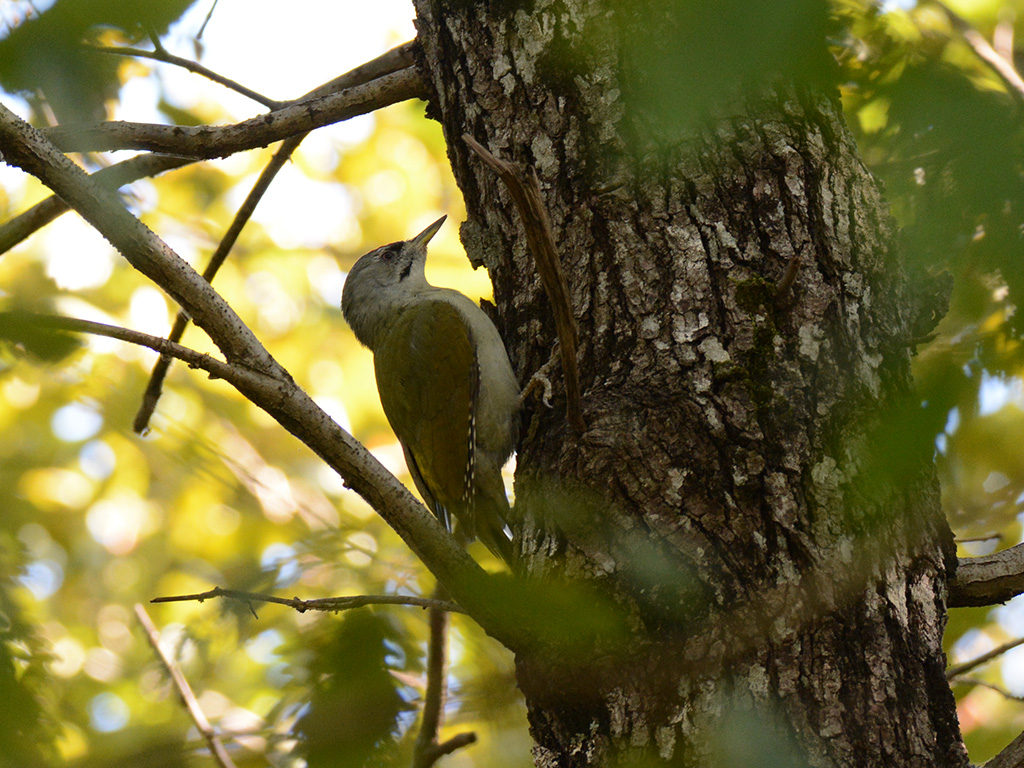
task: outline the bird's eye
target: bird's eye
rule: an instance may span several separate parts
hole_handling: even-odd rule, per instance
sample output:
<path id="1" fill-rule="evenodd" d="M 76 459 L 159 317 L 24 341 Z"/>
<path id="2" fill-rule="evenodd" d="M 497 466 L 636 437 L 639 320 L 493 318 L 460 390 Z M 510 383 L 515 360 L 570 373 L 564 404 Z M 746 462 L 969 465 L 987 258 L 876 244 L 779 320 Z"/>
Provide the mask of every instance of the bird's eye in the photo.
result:
<path id="1" fill-rule="evenodd" d="M 378 259 L 383 262 L 389 262 L 397 256 L 399 251 L 397 244 L 393 244 L 381 248 L 379 252 Z"/>

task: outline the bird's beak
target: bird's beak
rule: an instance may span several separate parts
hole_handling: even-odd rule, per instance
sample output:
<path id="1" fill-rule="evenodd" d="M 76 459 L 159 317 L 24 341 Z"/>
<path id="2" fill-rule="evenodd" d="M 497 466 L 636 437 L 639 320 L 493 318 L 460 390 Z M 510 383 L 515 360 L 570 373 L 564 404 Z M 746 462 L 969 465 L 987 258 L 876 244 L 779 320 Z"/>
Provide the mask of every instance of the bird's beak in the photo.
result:
<path id="1" fill-rule="evenodd" d="M 440 228 L 448 216 L 445 215 L 440 218 L 414 237 L 410 242 L 417 246 L 425 247 L 430 240 Z"/>

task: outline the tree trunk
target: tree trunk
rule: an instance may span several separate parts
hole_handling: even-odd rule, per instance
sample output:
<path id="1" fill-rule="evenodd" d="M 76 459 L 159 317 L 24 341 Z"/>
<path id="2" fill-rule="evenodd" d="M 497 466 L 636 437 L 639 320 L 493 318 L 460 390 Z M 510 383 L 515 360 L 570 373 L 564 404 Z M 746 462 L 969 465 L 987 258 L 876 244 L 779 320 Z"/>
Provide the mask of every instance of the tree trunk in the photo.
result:
<path id="1" fill-rule="evenodd" d="M 846 130 L 834 91 L 778 77 L 671 120 L 631 98 L 648 84 L 636 30 L 672 28 L 682 4 L 617 4 L 592 0 L 468 3 L 416 0 L 422 54 L 469 217 L 461 235 L 469 253 L 492 270 L 499 326 L 524 384 L 556 348 L 550 311 L 507 189 L 468 150 L 460 136 L 467 132 L 498 156 L 536 168 L 561 252 L 582 341 L 578 352 L 586 429 L 577 435 L 566 422 L 557 376 L 553 409 L 531 405 L 518 455 L 515 535 L 525 573 L 585 584 L 610 598 L 629 618 L 628 639 L 604 639 L 572 658 L 537 649 L 514 649 L 540 767 L 647 761 L 687 765 L 966 766 L 942 649 L 947 571 L 955 561 L 948 528 L 941 516 L 928 439 L 892 440 L 915 424 L 910 372 L 914 295 L 895 253 L 886 209 Z"/>

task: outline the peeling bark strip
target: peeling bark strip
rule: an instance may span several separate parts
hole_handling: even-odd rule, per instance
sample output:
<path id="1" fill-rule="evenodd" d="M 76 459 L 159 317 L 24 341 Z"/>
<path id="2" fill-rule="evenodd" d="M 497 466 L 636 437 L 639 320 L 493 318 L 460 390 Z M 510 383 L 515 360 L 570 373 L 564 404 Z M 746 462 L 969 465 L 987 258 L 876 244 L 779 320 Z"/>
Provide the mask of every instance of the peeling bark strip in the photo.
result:
<path id="1" fill-rule="evenodd" d="M 724 750 L 745 748 L 785 766 L 965 766 L 966 759 L 943 669 L 944 588 L 952 551 L 927 447 L 891 444 L 914 405 L 909 370 L 909 289 L 891 245 L 891 226 L 873 181 L 860 163 L 833 94 L 820 81 L 793 86 L 784 78 L 698 104 L 677 120 L 632 97 L 660 75 L 644 69 L 646 51 L 695 44 L 683 10 L 697 5 L 593 0 L 475 3 L 416 0 L 423 65 L 470 218 L 462 233 L 471 258 L 490 267 L 503 331 L 522 381 L 549 359 L 553 326 L 506 189 L 473 161 L 459 137 L 468 132 L 497 154 L 537 168 L 579 322 L 585 434 L 573 438 L 559 407 L 538 411 L 517 463 L 517 531 L 530 574 L 585 583 L 614 602 L 630 621 L 628 638 L 596 635 L 589 650 L 569 659 L 536 649 L 519 652 L 518 665 L 540 766 L 589 766 L 643 758 L 688 766 L 741 758 Z"/>

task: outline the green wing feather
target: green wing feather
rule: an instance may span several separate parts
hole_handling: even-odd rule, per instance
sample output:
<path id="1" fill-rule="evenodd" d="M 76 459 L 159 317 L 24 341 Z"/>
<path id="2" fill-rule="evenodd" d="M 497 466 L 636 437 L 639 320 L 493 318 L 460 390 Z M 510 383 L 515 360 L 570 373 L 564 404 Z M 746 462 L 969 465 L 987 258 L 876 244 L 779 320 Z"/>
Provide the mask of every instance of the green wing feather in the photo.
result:
<path id="1" fill-rule="evenodd" d="M 467 471 L 471 455 L 471 409 L 477 386 L 477 367 L 474 350 L 465 321 L 454 307 L 444 301 L 423 301 L 403 311 L 389 329 L 374 355 L 376 380 L 383 408 L 392 427 L 403 446 L 415 482 L 425 500 L 446 524 L 449 511 L 458 515 L 466 507 L 468 498 Z"/>

